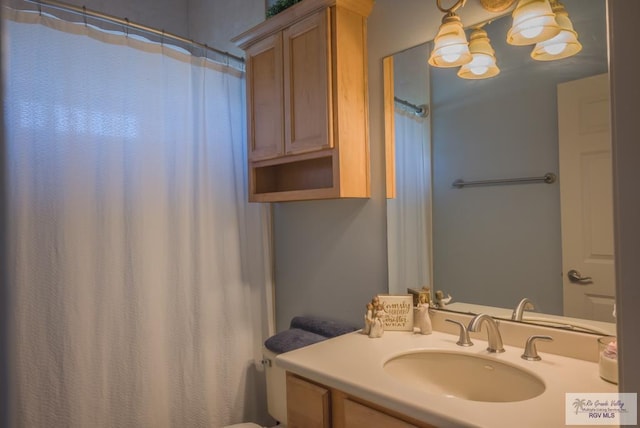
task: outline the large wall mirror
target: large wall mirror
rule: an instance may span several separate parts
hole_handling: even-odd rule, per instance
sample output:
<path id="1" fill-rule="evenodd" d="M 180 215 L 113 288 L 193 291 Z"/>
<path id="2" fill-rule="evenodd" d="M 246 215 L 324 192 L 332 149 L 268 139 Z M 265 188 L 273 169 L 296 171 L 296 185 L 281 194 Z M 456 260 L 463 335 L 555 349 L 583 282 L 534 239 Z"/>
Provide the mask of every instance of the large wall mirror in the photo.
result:
<path id="1" fill-rule="evenodd" d="M 612 187 L 609 120 L 606 0 L 562 0 L 582 44 L 582 51 L 571 57 L 554 61 L 536 61 L 530 57 L 533 46 L 513 46 L 506 43 L 506 35 L 512 23 L 511 13 L 482 24 L 494 48 L 500 73 L 490 79 L 468 80 L 457 77 L 457 68 L 435 68 L 426 63 L 434 43 L 430 42 L 397 53 L 387 60 L 386 81 L 393 82 L 385 104 L 396 107 L 387 129 L 393 129 L 395 154 L 387 159 L 395 165 L 395 197 L 387 199 L 389 260 L 389 293 L 404 294 L 408 288 L 430 287 L 452 297 L 445 309 L 474 313 L 483 312 L 509 319 L 525 297 L 532 303 L 524 306 L 523 321 L 600 334 L 615 334 L 614 302 Z M 467 23 L 467 36 L 478 23 Z"/>

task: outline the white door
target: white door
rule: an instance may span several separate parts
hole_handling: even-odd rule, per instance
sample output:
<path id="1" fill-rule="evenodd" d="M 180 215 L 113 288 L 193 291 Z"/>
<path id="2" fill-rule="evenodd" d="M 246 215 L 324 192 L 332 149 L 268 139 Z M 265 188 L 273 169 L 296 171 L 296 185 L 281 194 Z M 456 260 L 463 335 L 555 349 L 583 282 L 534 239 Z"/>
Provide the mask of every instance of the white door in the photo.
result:
<path id="1" fill-rule="evenodd" d="M 559 167 L 561 201 L 564 316 L 611 322 L 615 320 L 612 314 L 615 298 L 613 223 L 612 173 L 608 73 L 558 85 Z"/>

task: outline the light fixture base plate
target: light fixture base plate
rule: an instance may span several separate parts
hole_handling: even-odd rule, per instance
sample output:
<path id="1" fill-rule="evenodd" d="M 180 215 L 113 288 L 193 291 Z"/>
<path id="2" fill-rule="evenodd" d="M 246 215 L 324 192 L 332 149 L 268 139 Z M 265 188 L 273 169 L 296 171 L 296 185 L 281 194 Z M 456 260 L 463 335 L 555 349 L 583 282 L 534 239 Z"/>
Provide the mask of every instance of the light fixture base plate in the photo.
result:
<path id="1" fill-rule="evenodd" d="M 514 4 L 516 0 L 479 0 L 483 8 L 491 12 L 502 12 L 510 8 Z"/>

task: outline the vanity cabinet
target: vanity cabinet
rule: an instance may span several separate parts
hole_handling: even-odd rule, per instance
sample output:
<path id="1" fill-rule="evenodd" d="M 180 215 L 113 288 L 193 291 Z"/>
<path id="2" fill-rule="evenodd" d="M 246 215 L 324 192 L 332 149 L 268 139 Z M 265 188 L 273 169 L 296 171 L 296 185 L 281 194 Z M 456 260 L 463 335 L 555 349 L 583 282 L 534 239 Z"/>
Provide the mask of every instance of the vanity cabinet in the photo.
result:
<path id="1" fill-rule="evenodd" d="M 246 53 L 247 132 L 249 171 L 249 201 L 262 202 L 355 197 L 370 197 L 366 37 L 366 19 L 373 6 L 373 0 L 304 0 L 233 39 Z"/>
<path id="2" fill-rule="evenodd" d="M 434 428 L 433 426 L 413 419 L 406 416 L 350 395 L 336 389 L 324 386 L 291 373 L 287 373 L 287 423 L 290 428 L 313 428 L 318 427 L 327 428 Z"/>

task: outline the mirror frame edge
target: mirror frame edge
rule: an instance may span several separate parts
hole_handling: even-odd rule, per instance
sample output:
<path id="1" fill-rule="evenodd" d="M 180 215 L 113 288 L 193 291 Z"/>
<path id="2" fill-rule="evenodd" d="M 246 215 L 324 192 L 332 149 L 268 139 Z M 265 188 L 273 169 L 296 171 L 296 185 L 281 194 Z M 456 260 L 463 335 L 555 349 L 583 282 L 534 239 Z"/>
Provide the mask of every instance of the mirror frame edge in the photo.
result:
<path id="1" fill-rule="evenodd" d="M 396 188 L 395 149 L 395 134 L 394 107 L 394 75 L 393 56 L 388 56 L 383 59 L 383 75 L 384 93 L 383 98 L 384 106 L 385 158 L 386 188 L 386 199 L 392 199 L 396 197 Z"/>

